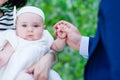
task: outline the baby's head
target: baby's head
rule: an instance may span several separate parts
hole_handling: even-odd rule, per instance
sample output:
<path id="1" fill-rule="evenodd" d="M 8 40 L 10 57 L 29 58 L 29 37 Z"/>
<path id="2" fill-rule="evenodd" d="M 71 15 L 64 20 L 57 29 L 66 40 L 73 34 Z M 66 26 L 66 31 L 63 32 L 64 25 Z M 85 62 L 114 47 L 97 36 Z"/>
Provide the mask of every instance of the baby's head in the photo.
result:
<path id="1" fill-rule="evenodd" d="M 42 10 L 36 7 L 31 6 L 27 6 L 22 8 L 17 12 L 15 25 L 16 29 L 16 32 L 18 36 L 24 39 L 29 40 L 31 41 L 40 39 L 42 36 L 42 35 L 44 28 L 44 21 L 45 19 L 44 14 Z"/>
<path id="2" fill-rule="evenodd" d="M 43 11 L 39 8 L 32 6 L 26 6 L 24 7 L 23 7 L 18 11 L 16 16 L 19 17 L 19 15 L 23 14 L 24 13 L 33 13 L 40 16 L 43 20 L 44 23 L 45 17 Z"/>

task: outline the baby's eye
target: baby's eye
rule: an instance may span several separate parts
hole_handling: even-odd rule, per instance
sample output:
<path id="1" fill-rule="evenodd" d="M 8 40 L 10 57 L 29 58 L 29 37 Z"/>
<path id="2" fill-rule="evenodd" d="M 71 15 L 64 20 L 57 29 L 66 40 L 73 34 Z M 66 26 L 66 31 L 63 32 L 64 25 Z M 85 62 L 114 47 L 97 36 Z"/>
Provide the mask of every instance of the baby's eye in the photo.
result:
<path id="1" fill-rule="evenodd" d="M 34 27 L 39 27 L 39 25 L 34 25 Z"/>
<path id="2" fill-rule="evenodd" d="M 27 27 L 27 25 L 25 24 L 21 25 L 24 27 Z"/>

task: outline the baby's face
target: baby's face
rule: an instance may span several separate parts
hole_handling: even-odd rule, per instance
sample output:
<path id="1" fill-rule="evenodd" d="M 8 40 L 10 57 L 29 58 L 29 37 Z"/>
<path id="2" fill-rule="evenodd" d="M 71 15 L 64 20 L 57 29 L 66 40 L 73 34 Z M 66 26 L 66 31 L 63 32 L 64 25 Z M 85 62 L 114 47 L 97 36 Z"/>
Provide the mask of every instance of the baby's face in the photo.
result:
<path id="1" fill-rule="evenodd" d="M 16 31 L 18 36 L 26 40 L 30 40 L 31 41 L 40 39 L 42 36 L 42 35 L 44 28 L 43 20 L 39 15 L 32 13 L 26 12 L 28 13 L 24 13 L 18 16 L 16 23 Z"/>

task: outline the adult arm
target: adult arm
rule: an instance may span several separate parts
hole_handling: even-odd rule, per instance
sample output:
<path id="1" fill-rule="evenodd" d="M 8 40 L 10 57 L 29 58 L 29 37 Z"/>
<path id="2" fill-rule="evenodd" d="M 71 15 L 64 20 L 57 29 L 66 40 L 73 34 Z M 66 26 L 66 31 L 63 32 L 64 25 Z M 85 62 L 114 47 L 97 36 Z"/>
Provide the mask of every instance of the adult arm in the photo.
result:
<path id="1" fill-rule="evenodd" d="M 35 80 L 48 80 L 49 74 L 49 72 L 51 68 L 56 62 L 56 53 L 52 50 L 50 51 L 45 55 L 35 64 L 26 71 L 26 72 L 31 74 L 31 72 L 34 76 Z"/>

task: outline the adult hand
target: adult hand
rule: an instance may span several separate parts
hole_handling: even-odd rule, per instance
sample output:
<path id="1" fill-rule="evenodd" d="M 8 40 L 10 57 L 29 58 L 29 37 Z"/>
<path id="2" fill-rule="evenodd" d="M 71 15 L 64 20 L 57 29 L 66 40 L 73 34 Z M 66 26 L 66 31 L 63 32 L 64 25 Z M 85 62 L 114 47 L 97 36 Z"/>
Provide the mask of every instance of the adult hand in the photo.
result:
<path id="1" fill-rule="evenodd" d="M 10 58 L 14 51 L 14 49 L 10 43 L 8 42 L 7 42 L 4 47 L 0 52 L 0 67 L 1 67 L 7 64 Z"/>
<path id="2" fill-rule="evenodd" d="M 75 26 L 70 23 L 66 21 L 62 21 L 64 20 L 60 21 L 54 25 L 54 31 L 55 29 L 54 34 L 58 37 L 59 37 L 58 33 L 61 32 L 66 33 L 66 39 L 67 43 L 70 47 L 74 49 L 79 50 L 80 46 L 81 37 L 82 37 L 78 30 Z M 63 26 L 64 24 L 64 28 L 58 28 L 62 26 Z"/>
<path id="3" fill-rule="evenodd" d="M 37 80 L 48 80 L 49 76 L 49 72 L 54 63 L 55 63 L 54 56 L 53 54 L 48 54 L 50 53 L 47 54 L 44 56 L 35 64 L 26 71 L 27 73 L 32 74 L 34 75 L 34 79 Z"/>

